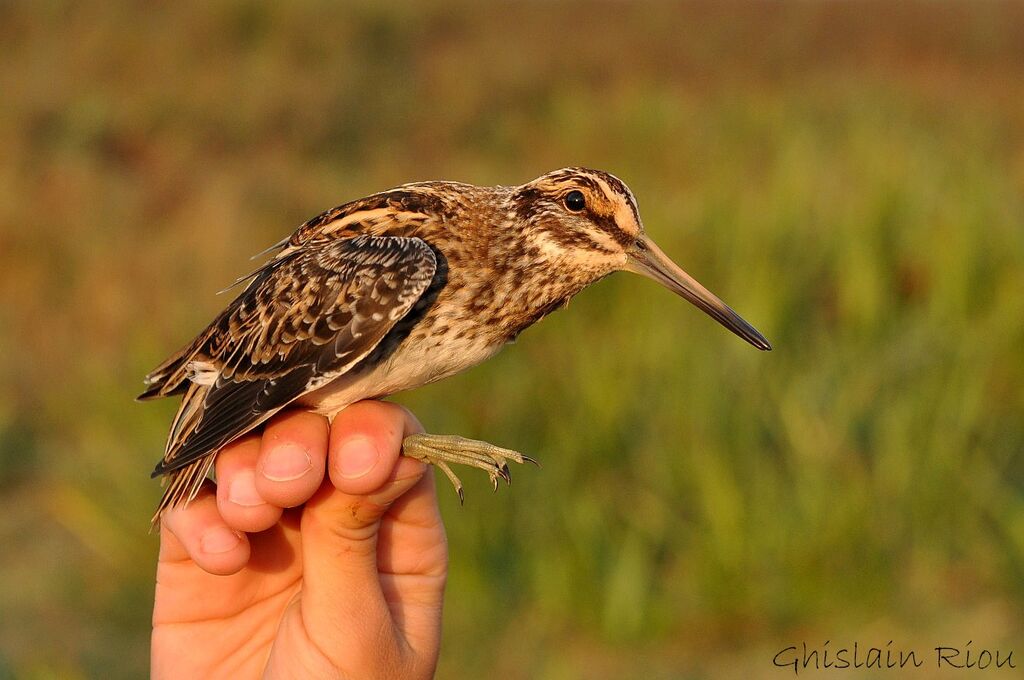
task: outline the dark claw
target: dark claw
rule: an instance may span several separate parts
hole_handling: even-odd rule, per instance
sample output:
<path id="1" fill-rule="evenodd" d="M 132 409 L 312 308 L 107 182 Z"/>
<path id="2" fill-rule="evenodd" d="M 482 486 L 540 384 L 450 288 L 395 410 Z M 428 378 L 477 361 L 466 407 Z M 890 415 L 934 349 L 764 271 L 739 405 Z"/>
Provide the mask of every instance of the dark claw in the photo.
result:
<path id="1" fill-rule="evenodd" d="M 459 498 L 460 506 L 464 506 L 464 491 L 462 487 L 461 486 L 456 488 L 456 491 Z"/>

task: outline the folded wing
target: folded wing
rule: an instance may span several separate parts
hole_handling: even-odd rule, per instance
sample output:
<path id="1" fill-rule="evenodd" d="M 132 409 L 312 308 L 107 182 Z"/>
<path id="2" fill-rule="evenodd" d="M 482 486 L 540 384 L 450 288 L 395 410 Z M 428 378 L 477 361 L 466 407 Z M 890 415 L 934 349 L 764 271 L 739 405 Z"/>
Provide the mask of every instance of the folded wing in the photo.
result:
<path id="1" fill-rule="evenodd" d="M 297 398 L 345 374 L 366 357 L 410 310 L 430 286 L 438 266 L 433 252 L 425 242 L 417 238 L 360 235 L 283 253 L 258 271 L 241 295 L 193 342 L 150 374 L 144 398 L 184 393 L 182 404 L 172 426 L 164 457 L 152 475 L 172 475 L 159 509 L 195 497 L 218 449 L 256 427 Z"/>

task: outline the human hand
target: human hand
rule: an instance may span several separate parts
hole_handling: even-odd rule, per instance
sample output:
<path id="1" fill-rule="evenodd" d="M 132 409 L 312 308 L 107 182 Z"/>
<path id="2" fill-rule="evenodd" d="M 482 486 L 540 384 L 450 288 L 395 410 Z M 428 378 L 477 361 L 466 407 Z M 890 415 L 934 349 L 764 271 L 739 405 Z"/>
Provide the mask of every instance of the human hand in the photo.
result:
<path id="1" fill-rule="evenodd" d="M 258 678 L 430 678 L 433 674 L 439 651 L 442 601 L 447 568 L 447 546 L 433 479 L 423 463 L 399 455 L 403 437 L 423 430 L 413 416 L 395 404 L 362 401 L 340 412 L 329 429 L 325 418 L 306 412 L 291 411 L 270 421 L 261 436 L 250 435 L 222 449 L 216 461 L 217 486 L 209 483 L 187 508 L 176 507 L 163 513 L 153 624 L 151 669 L 153 678 L 202 677 Z"/>

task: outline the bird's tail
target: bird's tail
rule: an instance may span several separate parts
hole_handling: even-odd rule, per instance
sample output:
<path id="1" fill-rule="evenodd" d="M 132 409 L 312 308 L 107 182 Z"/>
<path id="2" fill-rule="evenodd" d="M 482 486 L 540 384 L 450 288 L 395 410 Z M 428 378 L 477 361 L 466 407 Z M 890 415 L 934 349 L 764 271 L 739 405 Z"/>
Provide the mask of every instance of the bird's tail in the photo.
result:
<path id="1" fill-rule="evenodd" d="M 162 512 L 166 509 L 174 506 L 191 502 L 198 494 L 209 474 L 215 460 L 215 456 L 211 455 L 196 460 L 189 464 L 166 474 L 164 492 L 158 507 L 151 521 L 151 530 L 156 530 L 159 525 Z"/>
<path id="2" fill-rule="evenodd" d="M 161 513 L 166 509 L 181 504 L 186 504 L 195 499 L 210 471 L 215 459 L 215 455 L 206 455 L 198 458 L 183 466 L 174 468 L 172 465 L 183 444 L 202 419 L 203 405 L 209 386 L 188 382 L 188 386 L 183 396 L 181 404 L 171 426 L 164 456 L 154 472 L 154 476 L 163 475 L 165 487 L 161 500 L 152 521 L 152 529 L 158 525 Z"/>

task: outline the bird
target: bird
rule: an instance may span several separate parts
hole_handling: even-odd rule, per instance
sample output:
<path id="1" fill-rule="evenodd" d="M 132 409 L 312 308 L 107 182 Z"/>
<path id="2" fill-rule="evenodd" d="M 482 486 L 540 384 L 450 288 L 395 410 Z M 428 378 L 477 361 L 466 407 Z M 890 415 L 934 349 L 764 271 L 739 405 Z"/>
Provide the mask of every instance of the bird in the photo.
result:
<path id="1" fill-rule="evenodd" d="M 646 234 L 633 193 L 621 180 L 606 171 L 568 166 L 519 185 L 484 187 L 452 181 L 412 182 L 344 204 L 317 215 L 263 253 L 269 260 L 233 285 L 243 289 L 200 334 L 148 374 L 139 401 L 180 395 L 183 399 L 170 427 L 164 454 L 151 475 L 166 480 L 154 523 L 164 510 L 193 501 L 210 473 L 218 451 L 286 408 L 306 408 L 331 418 L 353 402 L 386 396 L 443 379 L 488 359 L 530 326 L 566 304 L 587 286 L 618 270 L 642 274 L 683 297 L 758 350 L 772 349 L 763 335 L 677 265 Z M 457 436 L 423 433 L 405 438 L 401 453 L 439 467 L 463 499 L 462 484 L 448 464 L 466 464 L 486 471 L 496 489 L 499 478 L 510 481 L 509 463 L 536 462 L 516 451 Z"/>

